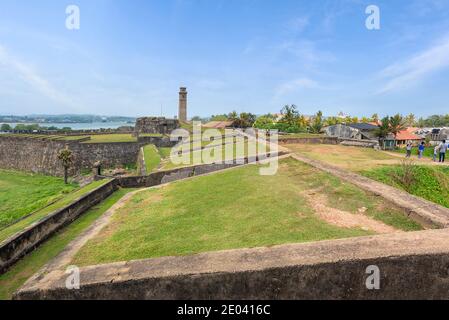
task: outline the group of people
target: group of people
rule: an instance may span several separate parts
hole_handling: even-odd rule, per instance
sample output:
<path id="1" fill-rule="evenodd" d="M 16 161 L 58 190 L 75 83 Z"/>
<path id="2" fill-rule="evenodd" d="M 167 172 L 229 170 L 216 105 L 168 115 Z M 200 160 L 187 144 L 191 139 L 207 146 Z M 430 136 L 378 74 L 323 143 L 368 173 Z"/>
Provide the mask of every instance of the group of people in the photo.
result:
<path id="1" fill-rule="evenodd" d="M 441 143 L 435 146 L 434 151 L 433 157 L 433 161 L 436 162 L 438 157 L 440 163 L 444 163 L 445 159 L 446 153 L 449 147 L 445 140 L 444 139 Z M 423 156 L 425 149 L 425 143 L 423 142 L 419 145 L 418 150 L 418 157 L 420 160 Z M 406 147 L 406 157 L 409 158 L 411 157 L 413 147 L 411 143 L 408 143 Z"/>

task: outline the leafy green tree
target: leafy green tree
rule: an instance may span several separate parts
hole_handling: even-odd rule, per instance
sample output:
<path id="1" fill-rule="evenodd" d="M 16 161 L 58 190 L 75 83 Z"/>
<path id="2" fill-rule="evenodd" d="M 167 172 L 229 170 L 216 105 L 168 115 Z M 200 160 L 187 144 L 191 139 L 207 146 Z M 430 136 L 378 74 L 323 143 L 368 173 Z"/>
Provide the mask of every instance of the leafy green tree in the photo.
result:
<path id="1" fill-rule="evenodd" d="M 236 121 L 237 121 L 238 127 L 243 128 L 245 128 L 252 127 L 256 120 L 256 116 L 254 114 L 248 113 L 241 113 L 239 117 Z"/>
<path id="2" fill-rule="evenodd" d="M 299 113 L 297 109 L 296 105 L 292 104 L 293 105 L 287 105 L 281 110 L 282 118 L 279 122 L 292 126 L 296 125 L 299 117 Z"/>
<path id="3" fill-rule="evenodd" d="M 12 127 L 8 124 L 4 123 L 6 124 L 2 124 L 1 127 L 0 131 L 1 130 L 2 131 L 11 131 L 12 129 Z"/>
<path id="4" fill-rule="evenodd" d="M 262 116 L 257 118 L 253 126 L 255 128 L 268 130 L 273 128 L 274 127 L 274 123 L 273 119 L 267 116 Z"/>
<path id="5" fill-rule="evenodd" d="M 323 114 L 321 111 L 317 111 L 319 112 L 313 117 L 310 128 L 310 132 L 313 133 L 320 133 L 323 127 Z"/>
<path id="6" fill-rule="evenodd" d="M 384 146 L 384 141 L 390 133 L 390 117 L 387 116 L 382 119 L 380 124 L 378 128 L 374 131 L 374 135 L 379 138 L 380 141 L 382 146 Z"/>
<path id="7" fill-rule="evenodd" d="M 376 122 L 376 123 L 379 122 L 379 115 L 376 113 L 371 116 L 371 121 Z"/>
<path id="8" fill-rule="evenodd" d="M 415 115 L 411 113 L 412 114 L 407 115 L 404 120 L 404 125 L 407 127 L 413 127 L 417 124 Z"/>
<path id="9" fill-rule="evenodd" d="M 58 158 L 61 162 L 64 168 L 64 180 L 65 184 L 68 184 L 68 171 L 73 162 L 73 154 L 71 150 L 70 150 L 67 145 L 66 148 L 59 151 L 58 156 Z"/>
<path id="10" fill-rule="evenodd" d="M 212 115 L 210 119 L 212 121 L 226 121 L 228 120 L 228 116 L 226 115 Z"/>

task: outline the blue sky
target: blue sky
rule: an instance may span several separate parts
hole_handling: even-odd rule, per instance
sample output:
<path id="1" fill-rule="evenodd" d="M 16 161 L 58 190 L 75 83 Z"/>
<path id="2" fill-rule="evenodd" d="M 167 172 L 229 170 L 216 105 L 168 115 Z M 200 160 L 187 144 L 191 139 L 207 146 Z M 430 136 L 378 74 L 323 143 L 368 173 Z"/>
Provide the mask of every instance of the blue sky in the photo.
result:
<path id="1" fill-rule="evenodd" d="M 374 114 L 414 113 L 418 116 L 449 113 L 449 0 L 327 0 L 302 1 L 272 0 L 49 0 L 32 1 L 18 0 L 0 0 L 0 114 L 83 113 L 138 116 L 162 114 L 171 117 L 177 113 L 177 93 L 180 86 L 187 86 L 189 93 L 189 116 L 225 113 L 233 111 L 259 113 L 278 112 L 284 104 L 296 104 L 302 113 L 311 114 L 320 109 L 328 116 L 340 111 L 357 116 Z M 365 28 L 365 8 L 372 3 L 380 7 L 382 29 L 373 31 Z M 80 7 L 81 29 L 77 31 L 65 29 L 66 7 L 72 3 Z"/>

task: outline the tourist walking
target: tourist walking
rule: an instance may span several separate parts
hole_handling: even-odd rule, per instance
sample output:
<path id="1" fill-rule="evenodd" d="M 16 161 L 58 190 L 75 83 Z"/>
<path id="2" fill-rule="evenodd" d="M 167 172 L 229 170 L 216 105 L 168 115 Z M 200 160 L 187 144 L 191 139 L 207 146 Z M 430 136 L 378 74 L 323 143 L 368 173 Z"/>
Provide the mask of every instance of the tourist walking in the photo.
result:
<path id="1" fill-rule="evenodd" d="M 445 157 L 448 147 L 447 143 L 446 145 L 446 140 L 443 140 L 441 144 L 440 142 L 439 149 L 439 153 L 440 151 L 439 157 L 439 161 L 440 163 L 444 163 L 445 161 Z"/>
<path id="2" fill-rule="evenodd" d="M 425 148 L 425 143 L 423 142 L 419 145 L 418 152 L 418 157 L 420 160 L 423 156 L 423 155 Z"/>
<path id="3" fill-rule="evenodd" d="M 412 149 L 412 144 L 410 143 L 408 143 L 406 147 L 406 158 L 410 158 L 411 157 Z"/>
<path id="4" fill-rule="evenodd" d="M 434 149 L 433 160 L 435 163 L 437 160 L 438 155 L 439 157 L 439 152 L 440 148 L 439 150 L 439 145 L 436 145 Z"/>

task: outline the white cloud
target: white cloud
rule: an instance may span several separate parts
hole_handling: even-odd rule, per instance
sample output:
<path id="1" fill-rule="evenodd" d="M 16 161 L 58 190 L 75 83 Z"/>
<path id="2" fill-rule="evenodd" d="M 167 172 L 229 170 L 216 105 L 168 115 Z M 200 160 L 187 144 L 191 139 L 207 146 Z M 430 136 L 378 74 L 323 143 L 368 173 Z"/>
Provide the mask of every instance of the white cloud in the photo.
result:
<path id="1" fill-rule="evenodd" d="M 386 84 L 380 89 L 378 93 L 384 93 L 394 91 L 411 87 L 426 77 L 433 73 L 443 69 L 449 67 L 449 37 L 447 37 L 432 47 L 415 55 L 407 60 L 393 64 L 381 71 L 380 76 L 384 79 L 386 79 Z"/>
<path id="2" fill-rule="evenodd" d="M 64 94 L 56 89 L 50 82 L 38 74 L 35 70 L 12 55 L 2 46 L 0 44 L 0 64 L 2 64 L 20 77 L 24 81 L 33 88 L 41 94 L 54 101 L 63 104 L 63 105 L 73 107 L 74 103 Z"/>
<path id="3" fill-rule="evenodd" d="M 284 83 L 278 86 L 275 91 L 276 96 L 281 96 L 302 89 L 313 89 L 320 88 L 319 84 L 315 81 L 311 79 L 307 78 L 298 78 Z"/>

